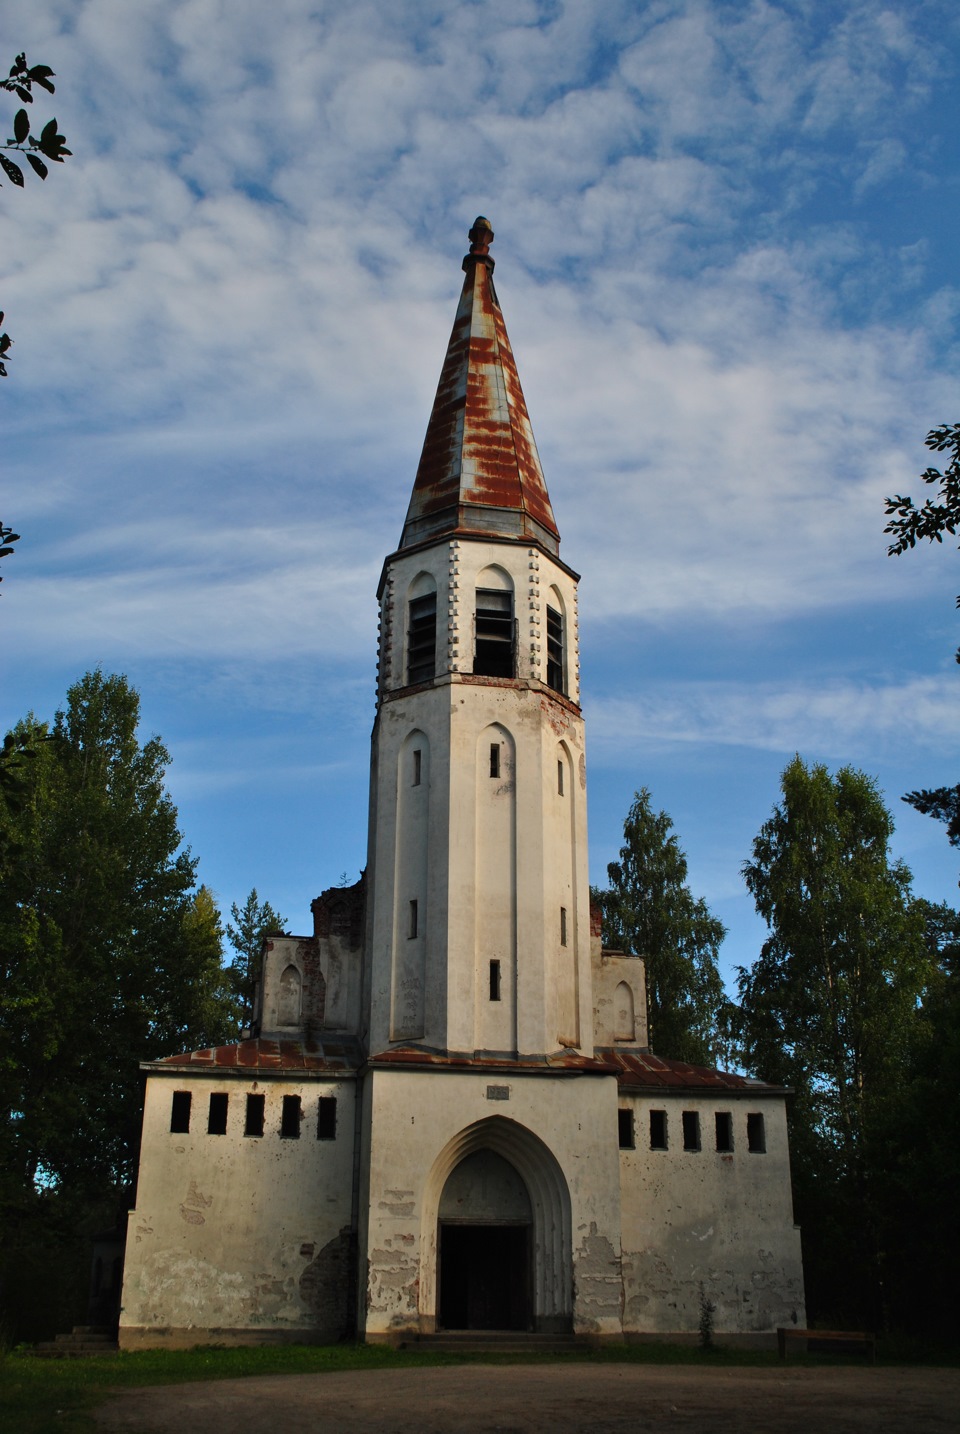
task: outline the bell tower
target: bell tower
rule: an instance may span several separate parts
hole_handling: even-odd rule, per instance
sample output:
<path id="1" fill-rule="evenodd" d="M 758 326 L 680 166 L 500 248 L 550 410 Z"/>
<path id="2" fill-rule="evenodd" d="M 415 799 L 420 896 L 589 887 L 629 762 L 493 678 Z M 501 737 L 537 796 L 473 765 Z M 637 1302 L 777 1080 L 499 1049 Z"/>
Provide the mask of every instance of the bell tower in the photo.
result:
<path id="1" fill-rule="evenodd" d="M 577 575 L 559 559 L 560 540 L 493 279 L 492 228 L 481 216 L 471 230 L 462 291 L 398 550 L 385 560 L 380 589 L 378 707 L 372 740 L 364 1010 L 369 1053 L 405 1046 L 455 1054 L 546 1055 L 562 1049 L 593 1051 L 584 733 L 579 705 Z"/>

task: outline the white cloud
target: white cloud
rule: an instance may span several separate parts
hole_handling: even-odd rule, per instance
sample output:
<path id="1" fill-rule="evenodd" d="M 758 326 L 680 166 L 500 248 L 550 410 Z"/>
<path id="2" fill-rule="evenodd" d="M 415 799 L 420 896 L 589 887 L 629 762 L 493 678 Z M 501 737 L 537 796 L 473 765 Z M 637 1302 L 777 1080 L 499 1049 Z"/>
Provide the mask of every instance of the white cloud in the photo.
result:
<path id="1" fill-rule="evenodd" d="M 837 762 L 871 766 L 882 755 L 907 745 L 929 752 L 953 753 L 960 738 L 960 712 L 956 698 L 956 679 L 952 676 L 913 679 L 885 685 L 840 680 L 789 684 L 715 682 L 666 684 L 656 681 L 644 696 L 602 698 L 589 706 L 592 759 L 602 765 L 606 756 L 630 746 L 646 750 L 674 745 L 726 745 L 784 753 L 815 753 Z"/>

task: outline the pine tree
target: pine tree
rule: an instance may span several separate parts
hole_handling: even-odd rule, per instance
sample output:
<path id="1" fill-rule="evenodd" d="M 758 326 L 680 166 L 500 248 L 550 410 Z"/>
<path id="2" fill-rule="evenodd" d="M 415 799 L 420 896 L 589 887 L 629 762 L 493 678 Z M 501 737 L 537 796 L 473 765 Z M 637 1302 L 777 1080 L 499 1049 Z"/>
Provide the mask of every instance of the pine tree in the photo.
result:
<path id="1" fill-rule="evenodd" d="M 234 991 L 243 1013 L 244 1023 L 248 1020 L 252 1008 L 255 989 L 260 976 L 263 940 L 267 935 L 283 933 L 287 923 L 272 907 L 269 902 L 260 902 L 255 886 L 249 894 L 242 909 L 234 902 L 231 907 L 232 924 L 226 926 L 227 938 L 237 954 L 229 970 Z"/>
<path id="2" fill-rule="evenodd" d="M 806 1229 L 805 1256 L 810 1303 L 816 1311 L 842 1318 L 879 1321 L 886 1136 L 895 1097 L 907 1077 L 920 1000 L 932 973 L 922 908 L 911 898 L 909 870 L 888 853 L 893 822 L 871 778 L 846 766 L 832 777 L 824 765 L 807 766 L 797 756 L 782 773 L 781 800 L 753 843 L 753 859 L 744 865 L 745 880 L 770 933 L 754 966 L 739 971 L 743 1060 L 754 1074 L 794 1089 L 790 1123 L 797 1217 Z"/>
<path id="3" fill-rule="evenodd" d="M 726 931 L 721 922 L 711 914 L 704 901 L 693 896 L 687 883 L 687 862 L 666 812 L 653 812 L 650 792 L 645 788 L 637 793 L 626 819 L 620 861 L 608 864 L 609 889 L 593 893 L 602 910 L 604 945 L 644 957 L 646 969 L 650 1045 L 658 1055 L 699 1064 L 713 1064 L 724 1051 L 728 1004 L 718 966 L 718 950 Z"/>

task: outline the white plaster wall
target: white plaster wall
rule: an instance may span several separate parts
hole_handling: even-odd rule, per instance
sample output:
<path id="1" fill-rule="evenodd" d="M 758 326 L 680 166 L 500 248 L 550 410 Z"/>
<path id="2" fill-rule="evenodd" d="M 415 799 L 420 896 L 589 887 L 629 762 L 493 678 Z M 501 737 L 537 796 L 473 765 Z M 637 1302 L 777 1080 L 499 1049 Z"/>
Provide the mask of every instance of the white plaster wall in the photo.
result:
<path id="1" fill-rule="evenodd" d="M 665 1334 L 698 1330 L 701 1290 L 715 1304 L 714 1327 L 718 1333 L 758 1333 L 805 1320 L 799 1229 L 793 1223 L 785 1109 L 782 1099 L 748 1097 L 620 1095 L 620 1106 L 634 1110 L 636 1149 L 620 1151 L 625 1331 Z M 714 1112 L 727 1110 L 733 1115 L 734 1151 L 726 1155 L 716 1152 Z M 766 1154 L 747 1152 L 746 1113 L 761 1112 L 765 1117 Z M 649 1110 L 667 1110 L 669 1149 L 649 1149 Z M 681 1114 L 685 1109 L 700 1112 L 701 1151 L 684 1151 Z"/>
<path id="2" fill-rule="evenodd" d="M 541 1271 L 553 1308 L 565 1309 L 577 1332 L 600 1334 L 619 1334 L 621 1301 L 616 1082 L 609 1076 L 539 1076 L 477 1072 L 415 1071 L 375 1069 L 368 1078 L 370 1200 L 361 1234 L 361 1269 L 367 1269 L 364 1327 L 367 1339 L 396 1337 L 399 1332 L 432 1328 L 436 1313 L 436 1218 L 443 1181 L 435 1174 L 442 1155 L 463 1131 L 492 1118 L 513 1122 L 519 1139 L 535 1138 L 551 1151 L 569 1193 L 569 1227 L 565 1230 L 568 1288 L 555 1289 L 556 1269 Z M 488 1098 L 489 1087 L 508 1088 L 508 1100 Z"/>
<path id="3" fill-rule="evenodd" d="M 402 881 L 408 852 L 426 843 L 425 921 L 422 935 L 424 1012 L 422 1039 L 431 1048 L 473 1052 L 479 1035 L 500 1045 L 502 1032 L 489 1028 L 482 1006 L 488 1000 L 486 925 L 501 933 L 516 924 L 516 1046 L 523 1053 L 553 1052 L 562 1044 L 593 1046 L 593 1005 L 590 958 L 584 741 L 582 720 L 568 705 L 534 686 L 453 679 L 384 703 L 378 718 L 370 851 L 374 855 L 368 908 L 369 1022 L 371 1051 L 383 1050 L 394 1036 L 392 1023 L 396 935 L 417 892 Z M 497 787 L 496 800 L 515 812 L 515 866 L 512 881 L 502 874 L 502 851 L 494 858 L 490 844 L 478 850 L 478 787 Z M 414 730 L 426 733 L 430 752 L 429 791 L 404 826 L 404 849 L 398 847 L 398 772 L 403 782 L 405 744 Z M 490 726 L 501 729 L 513 751 L 515 792 L 480 770 L 489 757 Z M 563 797 L 557 793 L 557 763 L 560 750 L 570 759 Z M 560 947 L 559 907 L 567 906 L 568 946 Z"/>
<path id="4" fill-rule="evenodd" d="M 248 1331 L 300 1333 L 304 1338 L 336 1337 L 316 1290 L 317 1272 L 342 1265 L 343 1233 L 350 1226 L 354 1135 L 354 1082 L 349 1080 L 254 1079 L 227 1071 L 201 1077 L 190 1072 L 173 1072 L 147 1079 L 137 1204 L 129 1219 L 120 1332 L 121 1344 L 195 1343 L 213 1329 L 225 1342 Z M 282 1095 L 301 1095 L 304 1117 L 299 1140 L 279 1137 Z M 336 1140 L 316 1139 L 317 1101 L 320 1094 L 338 1099 Z M 265 1094 L 265 1134 L 260 1138 L 243 1136 L 247 1092 Z M 227 1134 L 207 1135 L 208 1096 L 212 1091 L 229 1093 Z M 191 1133 L 169 1132 L 172 1092 L 192 1092 Z"/>
<path id="5" fill-rule="evenodd" d="M 604 955 L 597 949 L 593 954 L 594 1042 L 597 1047 L 622 1047 L 627 1050 L 648 1045 L 645 966 L 643 958 L 621 955 Z M 617 987 L 624 982 L 633 994 L 634 1036 L 629 1040 L 618 1034 L 617 1009 Z"/>

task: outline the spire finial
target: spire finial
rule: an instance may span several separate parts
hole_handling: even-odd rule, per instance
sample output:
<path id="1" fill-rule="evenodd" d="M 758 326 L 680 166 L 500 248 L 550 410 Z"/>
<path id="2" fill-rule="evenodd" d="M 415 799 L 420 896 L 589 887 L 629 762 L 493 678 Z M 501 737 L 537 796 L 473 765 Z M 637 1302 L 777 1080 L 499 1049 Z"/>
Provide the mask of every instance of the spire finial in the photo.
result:
<path id="1" fill-rule="evenodd" d="M 468 236 L 471 241 L 470 254 L 486 255 L 494 238 L 494 234 L 489 222 L 484 216 L 478 216 L 469 232 Z"/>
<path id="2" fill-rule="evenodd" d="M 489 246 L 495 237 L 488 219 L 482 216 L 478 216 L 469 232 L 468 236 L 471 242 L 469 254 L 464 257 L 462 268 L 466 273 L 476 262 L 485 265 L 492 275 L 496 260 L 489 253 Z"/>

